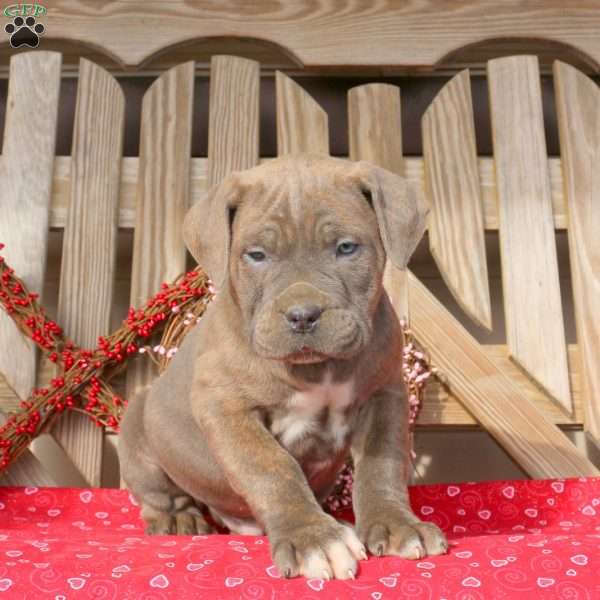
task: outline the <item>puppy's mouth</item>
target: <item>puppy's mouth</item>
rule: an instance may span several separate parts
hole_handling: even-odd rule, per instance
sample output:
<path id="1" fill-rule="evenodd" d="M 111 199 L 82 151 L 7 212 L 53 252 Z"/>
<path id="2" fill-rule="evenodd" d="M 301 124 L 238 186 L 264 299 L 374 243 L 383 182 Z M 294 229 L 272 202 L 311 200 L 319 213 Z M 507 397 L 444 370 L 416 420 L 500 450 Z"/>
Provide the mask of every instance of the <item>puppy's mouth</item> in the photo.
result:
<path id="1" fill-rule="evenodd" d="M 294 364 L 311 364 L 323 362 L 329 359 L 330 357 L 307 346 L 303 346 L 297 351 L 289 354 L 280 358 L 284 362 Z"/>

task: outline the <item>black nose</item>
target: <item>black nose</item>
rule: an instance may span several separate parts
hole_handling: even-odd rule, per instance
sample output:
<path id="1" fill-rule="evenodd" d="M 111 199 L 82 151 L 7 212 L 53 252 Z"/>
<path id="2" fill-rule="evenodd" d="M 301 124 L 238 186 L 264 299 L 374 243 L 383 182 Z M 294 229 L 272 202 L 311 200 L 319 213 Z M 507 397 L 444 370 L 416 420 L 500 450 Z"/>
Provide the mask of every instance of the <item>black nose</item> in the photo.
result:
<path id="1" fill-rule="evenodd" d="M 293 306 L 286 311 L 285 316 L 293 332 L 298 333 L 304 333 L 311 332 L 315 327 L 319 318 L 323 311 L 321 307 L 314 305 L 304 305 L 302 306 Z"/>

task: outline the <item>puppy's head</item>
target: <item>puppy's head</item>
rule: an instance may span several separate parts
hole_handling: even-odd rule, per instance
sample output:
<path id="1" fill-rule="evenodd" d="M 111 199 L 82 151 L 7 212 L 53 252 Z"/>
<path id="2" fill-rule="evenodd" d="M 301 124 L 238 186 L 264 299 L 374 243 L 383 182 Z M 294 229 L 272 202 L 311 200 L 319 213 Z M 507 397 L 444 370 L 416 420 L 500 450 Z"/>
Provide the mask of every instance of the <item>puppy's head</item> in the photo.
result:
<path id="1" fill-rule="evenodd" d="M 371 337 L 374 313 L 382 291 L 382 278 L 386 255 L 396 267 L 404 269 L 424 231 L 427 209 L 419 191 L 403 178 L 366 162 L 353 162 L 316 155 L 277 158 L 251 170 L 233 174 L 212 189 L 189 211 L 184 224 L 184 239 L 193 256 L 212 278 L 216 285 L 232 295 L 240 310 L 246 335 L 255 352 L 264 357 L 298 363 L 318 362 L 331 358 L 350 358 L 361 350 Z"/>

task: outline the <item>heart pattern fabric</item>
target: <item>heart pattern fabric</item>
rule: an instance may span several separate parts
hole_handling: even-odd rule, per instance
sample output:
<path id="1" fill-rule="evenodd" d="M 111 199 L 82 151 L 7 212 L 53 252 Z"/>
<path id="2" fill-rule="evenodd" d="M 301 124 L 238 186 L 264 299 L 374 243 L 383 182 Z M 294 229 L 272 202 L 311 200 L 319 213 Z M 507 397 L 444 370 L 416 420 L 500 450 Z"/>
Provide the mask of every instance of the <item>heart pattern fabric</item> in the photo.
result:
<path id="1" fill-rule="evenodd" d="M 206 536 L 145 536 L 138 507 L 127 491 L 114 489 L 0 488 L 0 598 L 91 598 L 118 599 L 256 598 L 305 599 L 466 598 L 479 599 L 534 598 L 592 600 L 600 595 L 600 487 L 600 477 L 545 481 L 541 480 L 412 486 L 409 493 L 415 513 L 441 527 L 449 537 L 449 554 L 410 562 L 396 557 L 371 558 L 361 562 L 357 580 L 283 579 L 271 561 L 266 537 L 234 536 L 225 533 Z M 339 518 L 353 520 L 348 510 L 334 514 Z"/>

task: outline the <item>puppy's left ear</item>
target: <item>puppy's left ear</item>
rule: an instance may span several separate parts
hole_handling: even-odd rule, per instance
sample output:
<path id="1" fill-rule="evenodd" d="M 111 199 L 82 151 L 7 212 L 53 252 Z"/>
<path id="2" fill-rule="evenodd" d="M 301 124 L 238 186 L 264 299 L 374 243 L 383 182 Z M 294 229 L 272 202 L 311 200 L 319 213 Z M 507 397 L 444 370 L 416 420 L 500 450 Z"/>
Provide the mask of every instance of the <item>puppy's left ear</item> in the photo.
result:
<path id="1" fill-rule="evenodd" d="M 397 268 L 404 270 L 412 254 L 416 248 L 426 229 L 426 218 L 429 208 L 420 188 L 403 177 L 365 161 L 361 161 L 355 164 L 355 172 L 362 190 L 366 197 L 370 200 L 375 211 L 383 244 L 388 257 Z"/>
<path id="2" fill-rule="evenodd" d="M 218 289 L 222 286 L 227 276 L 231 238 L 231 225 L 234 213 L 240 203 L 244 188 L 240 183 L 239 173 L 231 173 L 222 182 L 214 186 L 190 208 L 183 221 L 183 235 L 184 241 L 191 254 L 212 280 Z"/>

